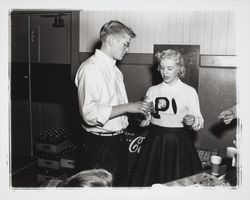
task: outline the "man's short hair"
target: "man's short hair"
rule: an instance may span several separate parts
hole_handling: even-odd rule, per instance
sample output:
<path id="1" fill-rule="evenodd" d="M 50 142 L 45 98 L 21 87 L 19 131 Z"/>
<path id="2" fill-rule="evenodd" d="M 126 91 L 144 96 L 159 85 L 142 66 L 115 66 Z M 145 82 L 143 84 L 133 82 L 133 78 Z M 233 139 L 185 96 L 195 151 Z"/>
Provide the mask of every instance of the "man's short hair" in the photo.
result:
<path id="1" fill-rule="evenodd" d="M 103 25 L 100 31 L 100 38 L 102 42 L 106 40 L 107 36 L 114 34 L 119 35 L 127 34 L 128 35 L 132 38 L 136 37 L 136 35 L 131 28 L 127 27 L 127 26 L 120 22 L 115 20 L 111 20 Z"/>

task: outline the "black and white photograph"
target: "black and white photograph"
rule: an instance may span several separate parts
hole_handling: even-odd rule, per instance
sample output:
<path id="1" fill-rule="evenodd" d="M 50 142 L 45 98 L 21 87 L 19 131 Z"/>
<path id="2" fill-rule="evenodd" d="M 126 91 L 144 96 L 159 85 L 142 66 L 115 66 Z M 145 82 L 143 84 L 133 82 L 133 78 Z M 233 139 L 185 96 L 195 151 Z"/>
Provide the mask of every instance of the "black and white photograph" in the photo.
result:
<path id="1" fill-rule="evenodd" d="M 250 4 L 247 0 L 233 1 L 187 1 L 158 1 L 147 3 L 140 1 L 131 1 L 120 3 L 113 1 L 95 2 L 61 1 L 32 3 L 28 1 L 14 1 L 2 6 L 1 12 L 4 29 L 0 39 L 4 42 L 1 51 L 1 93 L 6 94 L 1 97 L 1 123 L 4 130 L 1 137 L 1 190 L 11 199 L 49 198 L 76 199 L 125 198 L 138 199 L 167 198 L 184 199 L 204 198 L 249 199 L 249 136 L 248 132 L 249 90 L 249 25 L 248 21 Z"/>

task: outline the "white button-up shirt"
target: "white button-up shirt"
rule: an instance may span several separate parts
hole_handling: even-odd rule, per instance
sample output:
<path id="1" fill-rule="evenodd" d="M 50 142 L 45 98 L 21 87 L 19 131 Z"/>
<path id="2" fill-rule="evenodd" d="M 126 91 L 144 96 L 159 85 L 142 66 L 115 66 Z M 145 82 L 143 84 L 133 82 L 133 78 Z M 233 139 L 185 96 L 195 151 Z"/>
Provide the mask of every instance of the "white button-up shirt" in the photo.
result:
<path id="1" fill-rule="evenodd" d="M 94 55 L 82 63 L 76 74 L 75 83 L 78 89 L 78 96 L 80 113 L 85 123 L 81 125 L 86 131 L 91 132 L 112 132 L 122 130 L 128 126 L 128 121 L 127 116 L 123 115 L 109 120 L 110 115 L 112 110 L 112 106 L 115 106 L 121 104 L 128 103 L 127 96 L 123 80 L 123 76 L 121 72 L 115 64 L 116 62 L 101 51 L 100 50 L 96 50 Z"/>

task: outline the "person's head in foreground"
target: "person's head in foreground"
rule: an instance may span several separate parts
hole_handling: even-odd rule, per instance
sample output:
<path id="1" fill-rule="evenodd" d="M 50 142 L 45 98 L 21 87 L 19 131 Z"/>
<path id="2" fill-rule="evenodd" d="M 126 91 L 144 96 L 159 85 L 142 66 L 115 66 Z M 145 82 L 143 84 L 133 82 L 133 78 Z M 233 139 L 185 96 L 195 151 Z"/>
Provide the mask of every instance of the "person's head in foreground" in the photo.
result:
<path id="1" fill-rule="evenodd" d="M 70 177 L 65 180 L 57 180 L 53 179 L 48 183 L 47 187 L 110 187 L 112 186 L 113 178 L 111 173 L 103 169 L 93 169 L 89 170 L 85 170 L 78 173 Z"/>

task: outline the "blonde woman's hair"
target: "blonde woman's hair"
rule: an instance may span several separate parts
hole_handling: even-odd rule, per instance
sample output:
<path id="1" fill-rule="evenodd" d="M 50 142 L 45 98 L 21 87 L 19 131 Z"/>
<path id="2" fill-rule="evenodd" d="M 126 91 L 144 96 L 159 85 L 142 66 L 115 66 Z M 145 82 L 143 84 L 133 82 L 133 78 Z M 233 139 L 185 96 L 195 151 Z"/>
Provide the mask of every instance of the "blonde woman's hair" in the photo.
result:
<path id="1" fill-rule="evenodd" d="M 179 51 L 177 51 L 170 49 L 166 49 L 168 50 L 164 50 L 160 52 L 159 51 L 155 53 L 155 57 L 156 57 L 158 64 L 157 68 L 158 72 L 160 69 L 160 65 L 159 65 L 161 61 L 166 59 L 173 60 L 177 63 L 176 64 L 180 67 L 179 77 L 184 77 L 186 72 L 185 66 L 184 65 L 184 61 L 183 57 Z"/>
<path id="2" fill-rule="evenodd" d="M 111 173 L 103 169 L 93 169 L 89 170 L 85 170 L 78 173 L 72 176 L 65 180 L 53 180 L 53 179 L 48 183 L 47 187 L 110 187 L 112 186 L 113 178 Z"/>

